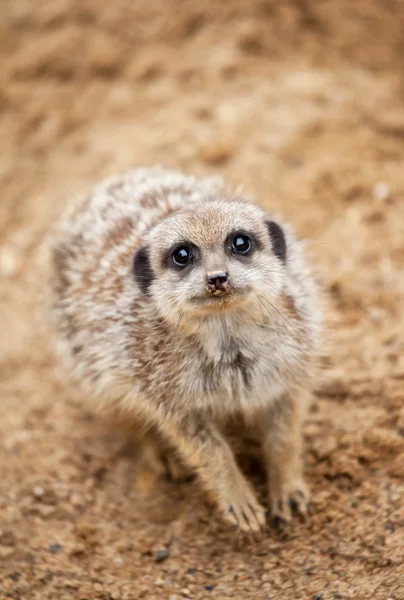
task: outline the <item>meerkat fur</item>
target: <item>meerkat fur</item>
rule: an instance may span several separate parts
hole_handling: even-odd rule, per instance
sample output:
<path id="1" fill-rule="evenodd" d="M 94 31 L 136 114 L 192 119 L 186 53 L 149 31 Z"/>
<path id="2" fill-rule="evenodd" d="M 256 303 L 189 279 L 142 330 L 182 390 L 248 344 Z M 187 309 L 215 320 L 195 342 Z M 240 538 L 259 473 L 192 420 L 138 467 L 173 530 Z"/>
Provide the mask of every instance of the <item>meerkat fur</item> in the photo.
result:
<path id="1" fill-rule="evenodd" d="M 153 166 L 104 180 L 90 195 L 75 202 L 61 220 L 51 241 L 50 313 L 58 349 L 74 381 L 101 407 L 117 412 L 144 430 L 153 430 L 178 451 L 185 464 L 197 472 L 204 488 L 213 495 L 224 518 L 244 531 L 257 531 L 265 525 L 265 512 L 237 464 L 225 430 L 234 421 L 241 421 L 245 430 L 259 441 L 268 480 L 268 503 L 272 515 L 289 521 L 292 507 L 304 514 L 309 496 L 302 477 L 301 426 L 314 374 L 321 322 L 317 288 L 304 256 L 304 250 L 290 226 L 274 221 L 270 215 L 215 178 L 199 179 Z"/>

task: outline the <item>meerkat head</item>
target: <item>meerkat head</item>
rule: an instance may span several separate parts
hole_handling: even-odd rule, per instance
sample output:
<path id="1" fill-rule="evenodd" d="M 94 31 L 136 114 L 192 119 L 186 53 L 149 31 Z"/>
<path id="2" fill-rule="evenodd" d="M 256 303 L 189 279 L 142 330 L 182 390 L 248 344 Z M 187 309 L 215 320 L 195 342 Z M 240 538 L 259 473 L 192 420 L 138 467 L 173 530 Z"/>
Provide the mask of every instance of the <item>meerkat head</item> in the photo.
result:
<path id="1" fill-rule="evenodd" d="M 142 292 L 148 295 L 162 316 L 173 324 L 196 319 L 204 319 L 224 311 L 236 314 L 261 311 L 261 317 L 274 307 L 282 292 L 287 256 L 287 248 L 283 229 L 256 206 L 240 200 L 225 200 L 215 199 L 199 203 L 193 203 L 188 207 L 168 216 L 146 234 L 143 245 L 136 253 L 134 261 L 134 274 Z"/>

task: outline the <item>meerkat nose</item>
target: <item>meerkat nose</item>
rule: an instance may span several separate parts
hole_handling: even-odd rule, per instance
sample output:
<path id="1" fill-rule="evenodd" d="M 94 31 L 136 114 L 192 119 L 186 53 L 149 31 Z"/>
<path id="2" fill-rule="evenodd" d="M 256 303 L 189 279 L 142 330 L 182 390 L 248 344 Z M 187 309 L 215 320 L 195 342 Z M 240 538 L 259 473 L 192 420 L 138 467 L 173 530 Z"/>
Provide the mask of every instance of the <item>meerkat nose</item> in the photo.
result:
<path id="1" fill-rule="evenodd" d="M 229 292 L 230 284 L 230 278 L 228 272 L 212 272 L 207 274 L 206 279 L 206 287 L 208 292 L 212 294 L 225 294 Z"/>

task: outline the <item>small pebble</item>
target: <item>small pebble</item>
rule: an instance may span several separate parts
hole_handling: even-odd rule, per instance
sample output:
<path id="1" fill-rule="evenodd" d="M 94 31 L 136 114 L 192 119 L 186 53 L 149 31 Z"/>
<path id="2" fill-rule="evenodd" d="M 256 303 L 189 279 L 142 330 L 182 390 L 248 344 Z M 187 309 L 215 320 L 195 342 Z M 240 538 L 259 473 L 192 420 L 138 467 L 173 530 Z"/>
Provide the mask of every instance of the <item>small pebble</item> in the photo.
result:
<path id="1" fill-rule="evenodd" d="M 371 308 L 369 312 L 369 317 L 372 321 L 376 323 L 381 322 L 386 315 L 386 313 L 383 309 L 376 307 L 375 308 Z"/>
<path id="2" fill-rule="evenodd" d="M 321 593 L 317 594 L 316 593 L 313 597 L 312 595 L 312 600 L 322 600 L 323 598 L 323 594 Z"/>
<path id="3" fill-rule="evenodd" d="M 14 550 L 13 548 L 5 546 L 0 546 L 0 558 L 7 558 L 13 554 Z"/>
<path id="4" fill-rule="evenodd" d="M 384 201 L 388 199 L 390 195 L 390 189 L 388 185 L 384 182 L 378 182 L 374 185 L 373 190 L 373 195 L 375 199 L 380 201 Z"/>
<path id="5" fill-rule="evenodd" d="M 158 563 L 164 562 L 167 559 L 169 555 L 169 553 L 167 549 L 161 549 L 157 551 L 155 558 L 155 562 Z"/>
<path id="6" fill-rule="evenodd" d="M 0 250 L 0 275 L 7 277 L 11 277 L 17 272 L 18 268 L 18 262 L 17 257 L 14 251 L 7 247 L 5 247 Z"/>
<path id="7" fill-rule="evenodd" d="M 205 584 L 204 589 L 209 592 L 213 591 L 214 587 L 215 586 L 210 585 L 206 585 Z"/>
<path id="8" fill-rule="evenodd" d="M 227 139 L 215 139 L 209 142 L 204 144 L 200 149 L 200 158 L 206 163 L 210 165 L 221 165 L 229 161 L 233 154 L 234 150 L 234 145 L 231 140 Z"/>
<path id="9" fill-rule="evenodd" d="M 54 554 L 55 553 L 62 549 L 62 546 L 58 543 L 52 543 L 54 544 L 50 544 L 48 548 L 50 552 Z"/>
<path id="10" fill-rule="evenodd" d="M 328 438 L 316 440 L 313 444 L 313 452 L 318 460 L 323 460 L 327 458 L 332 455 L 337 448 L 337 442 L 335 437 L 328 437 Z"/>

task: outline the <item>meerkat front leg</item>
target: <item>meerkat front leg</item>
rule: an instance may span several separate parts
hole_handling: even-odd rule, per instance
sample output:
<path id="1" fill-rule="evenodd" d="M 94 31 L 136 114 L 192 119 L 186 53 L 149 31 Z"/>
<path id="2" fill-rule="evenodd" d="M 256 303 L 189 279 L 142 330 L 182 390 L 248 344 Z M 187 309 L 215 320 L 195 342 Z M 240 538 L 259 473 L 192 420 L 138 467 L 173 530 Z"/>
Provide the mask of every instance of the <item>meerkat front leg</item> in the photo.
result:
<path id="1" fill-rule="evenodd" d="M 237 466 L 233 453 L 218 429 L 212 424 L 201 422 L 195 417 L 170 429 L 170 436 L 177 446 L 184 459 L 198 474 L 204 486 L 214 497 L 225 519 L 243 531 L 259 531 L 265 524 L 265 510 L 258 502 L 251 488 Z"/>
<path id="2" fill-rule="evenodd" d="M 188 480 L 190 477 L 190 473 L 182 463 L 179 458 L 175 450 L 171 445 L 167 444 L 157 432 L 153 431 L 148 431 L 143 435 L 141 440 L 142 444 L 142 451 L 143 457 L 148 467 L 158 475 L 163 475 L 173 481 L 179 482 Z"/>
<path id="3" fill-rule="evenodd" d="M 264 432 L 263 445 L 264 458 L 268 481 L 269 505 L 272 517 L 286 521 L 290 521 L 293 511 L 305 515 L 309 498 L 309 493 L 303 479 L 302 450 L 302 435 L 301 430 L 304 408 L 286 394 L 277 401 L 270 413 L 267 426 Z"/>

